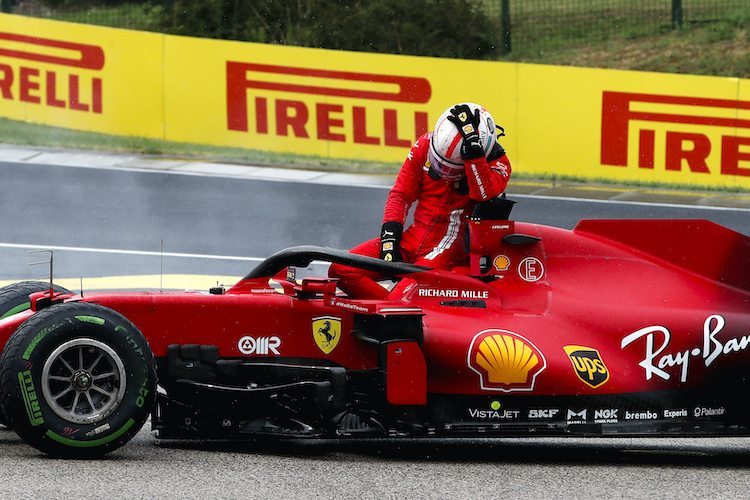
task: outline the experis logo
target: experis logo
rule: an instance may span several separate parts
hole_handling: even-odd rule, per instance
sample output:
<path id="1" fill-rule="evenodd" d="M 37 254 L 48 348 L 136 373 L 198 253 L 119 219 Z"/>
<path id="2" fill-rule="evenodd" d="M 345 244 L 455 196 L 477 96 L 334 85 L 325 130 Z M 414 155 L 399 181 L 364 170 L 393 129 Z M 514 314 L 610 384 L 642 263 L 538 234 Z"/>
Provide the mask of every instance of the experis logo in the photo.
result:
<path id="1" fill-rule="evenodd" d="M 105 60 L 104 51 L 98 46 L 4 32 L 0 32 L 0 93 L 3 99 L 87 112 L 102 113 L 102 79 L 90 76 L 92 71 L 98 72 L 103 69 Z M 45 63 L 54 69 L 43 70 L 33 63 Z M 85 88 L 89 91 L 84 96 L 81 88 Z"/>
<path id="2" fill-rule="evenodd" d="M 685 165 L 690 173 L 707 174 L 714 172 L 729 176 L 750 176 L 750 166 L 742 167 L 741 162 L 750 162 L 750 119 L 741 117 L 750 110 L 750 102 L 746 101 L 693 97 L 616 92 L 604 91 L 602 104 L 601 164 L 628 167 L 629 143 L 629 131 L 631 127 L 638 127 L 638 169 L 655 169 L 655 161 L 663 151 L 664 167 L 666 171 L 681 171 Z M 720 145 L 716 144 L 716 128 L 724 128 L 720 141 Z M 709 136 L 712 132 L 714 136 L 713 143 Z"/>
<path id="3" fill-rule="evenodd" d="M 399 130 L 399 112 L 404 113 L 403 108 L 397 109 L 396 105 L 428 103 L 431 96 L 431 86 L 426 78 L 385 74 L 338 71 L 227 61 L 226 66 L 227 98 L 227 125 L 229 130 L 249 132 L 251 115 L 254 122 L 254 133 L 306 138 L 362 144 L 408 147 L 429 128 L 427 111 L 410 111 L 406 121 L 414 124 L 412 130 Z M 383 123 L 376 128 L 368 129 L 368 123 Z M 368 121 L 368 115 L 381 114 L 378 118 Z M 315 96 L 315 103 L 310 103 L 309 96 Z M 307 101 L 300 100 L 304 96 L 308 97 Z M 251 103 L 253 112 L 249 113 Z"/>

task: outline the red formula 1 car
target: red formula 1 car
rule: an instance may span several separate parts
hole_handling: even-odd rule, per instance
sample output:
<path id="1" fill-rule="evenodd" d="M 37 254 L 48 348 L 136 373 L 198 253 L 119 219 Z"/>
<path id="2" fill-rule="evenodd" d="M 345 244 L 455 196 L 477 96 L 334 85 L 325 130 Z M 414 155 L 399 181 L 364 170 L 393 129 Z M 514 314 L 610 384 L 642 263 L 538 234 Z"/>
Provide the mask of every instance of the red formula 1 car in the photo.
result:
<path id="1" fill-rule="evenodd" d="M 125 444 L 150 416 L 158 438 L 337 437 L 356 436 L 731 435 L 750 434 L 750 410 L 744 397 L 750 386 L 750 238 L 704 220 L 583 220 L 573 231 L 507 220 L 508 208 L 476 214 L 469 222 L 468 266 L 447 271 L 382 261 L 319 247 L 296 247 L 274 254 L 230 289 L 218 287 L 207 292 L 73 293 L 30 282 L 11 285 L 0 292 L 0 342 L 7 342 L 0 358 L 2 417 L 28 443 L 54 456 L 98 456 Z M 369 301 L 343 296 L 329 278 L 293 280 L 286 271 L 313 261 L 337 262 L 382 272 L 396 281 L 386 301 Z"/>

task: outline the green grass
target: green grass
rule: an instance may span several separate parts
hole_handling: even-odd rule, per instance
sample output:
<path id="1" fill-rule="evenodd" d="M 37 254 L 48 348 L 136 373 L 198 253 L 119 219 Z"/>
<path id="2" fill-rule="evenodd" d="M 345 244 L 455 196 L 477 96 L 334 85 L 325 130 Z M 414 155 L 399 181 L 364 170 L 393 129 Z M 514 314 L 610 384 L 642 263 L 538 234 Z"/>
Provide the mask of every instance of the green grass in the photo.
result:
<path id="1" fill-rule="evenodd" d="M 662 32 L 649 34 L 646 29 L 623 26 L 619 31 L 599 29 L 596 37 L 585 39 L 561 35 L 566 30 L 550 35 L 551 40 L 532 45 L 514 44 L 512 52 L 500 60 L 506 61 L 601 68 L 745 78 L 750 78 L 750 6 L 729 12 L 723 20 L 711 22 L 688 24 L 677 30 L 667 29 Z"/>
<path id="2" fill-rule="evenodd" d="M 672 30 L 671 0 L 510 0 L 511 15 L 512 53 L 498 58 L 504 61 L 664 72 L 750 78 L 750 6 L 747 1 L 682 0 L 685 21 L 681 29 Z M 54 19 L 157 32 L 163 7 L 156 4 L 127 4 L 111 7 L 90 7 L 91 2 L 80 0 L 56 0 L 56 4 L 64 6 L 58 9 L 26 13 Z M 488 16 L 498 21 L 497 39 L 500 44 L 500 0 L 482 0 Z M 33 0 L 23 3 L 33 5 Z"/>

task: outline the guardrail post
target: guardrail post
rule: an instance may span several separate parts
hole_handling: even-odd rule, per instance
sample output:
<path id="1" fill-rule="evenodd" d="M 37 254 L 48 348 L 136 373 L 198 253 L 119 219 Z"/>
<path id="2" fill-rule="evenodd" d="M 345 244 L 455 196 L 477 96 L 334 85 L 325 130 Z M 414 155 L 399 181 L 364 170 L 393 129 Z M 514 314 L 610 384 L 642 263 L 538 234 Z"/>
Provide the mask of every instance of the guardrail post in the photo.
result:
<path id="1" fill-rule="evenodd" d="M 673 29 L 681 28 L 683 24 L 683 19 L 682 0 L 672 0 L 672 21 Z"/>
<path id="2" fill-rule="evenodd" d="M 511 42 L 510 19 L 510 9 L 509 0 L 502 0 L 501 3 L 502 31 L 502 39 L 503 49 L 502 51 L 504 55 L 511 52 Z"/>

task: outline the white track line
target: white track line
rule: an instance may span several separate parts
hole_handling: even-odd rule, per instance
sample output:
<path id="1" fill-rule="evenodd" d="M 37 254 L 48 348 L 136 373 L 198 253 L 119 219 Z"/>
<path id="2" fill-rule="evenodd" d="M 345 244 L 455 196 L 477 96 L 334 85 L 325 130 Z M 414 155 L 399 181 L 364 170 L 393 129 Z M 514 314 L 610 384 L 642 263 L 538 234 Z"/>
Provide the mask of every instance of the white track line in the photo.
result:
<path id="1" fill-rule="evenodd" d="M 255 257 L 225 256 L 221 255 L 198 254 L 152 251 L 125 250 L 113 249 L 83 247 L 61 246 L 45 245 L 25 244 L 0 243 L 0 248 L 11 248 L 31 250 L 47 250 L 62 251 L 85 252 L 115 254 L 150 256 L 157 256 L 187 258 L 192 258 L 218 260 L 255 261 L 261 261 L 265 258 Z"/>

